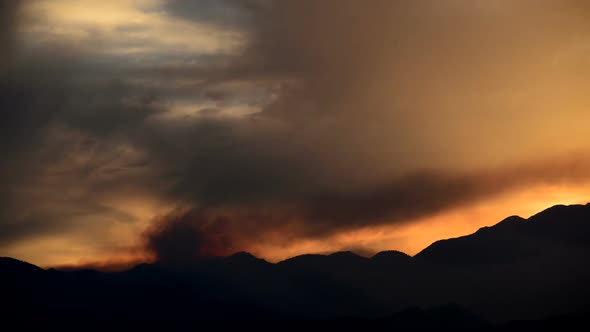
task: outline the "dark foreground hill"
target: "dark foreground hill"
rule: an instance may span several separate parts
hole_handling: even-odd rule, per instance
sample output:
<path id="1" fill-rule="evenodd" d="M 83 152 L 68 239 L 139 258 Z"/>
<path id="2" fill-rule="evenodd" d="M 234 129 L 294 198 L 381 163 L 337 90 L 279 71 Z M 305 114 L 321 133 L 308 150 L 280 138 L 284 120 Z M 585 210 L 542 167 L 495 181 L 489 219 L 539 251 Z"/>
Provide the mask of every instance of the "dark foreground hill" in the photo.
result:
<path id="1" fill-rule="evenodd" d="M 559 328 L 572 322 L 587 324 L 586 312 L 590 310 L 590 269 L 588 265 L 590 249 L 590 205 L 555 206 L 528 219 L 510 217 L 492 227 L 485 227 L 468 236 L 436 242 L 414 257 L 393 251 L 382 252 L 368 259 L 347 251 L 330 255 L 302 255 L 273 265 L 244 252 L 229 257 L 200 260 L 188 265 L 142 264 L 124 272 L 74 271 L 43 270 L 33 265 L 8 258 L 0 258 L 0 291 L 2 304 L 0 322 L 17 321 L 23 324 L 47 326 L 69 322 L 82 322 L 94 326 L 128 324 L 134 328 L 160 326 L 165 329 L 173 326 L 197 327 L 204 322 L 229 323 L 251 322 L 273 328 L 298 326 L 307 324 L 367 328 L 488 329 Z"/>

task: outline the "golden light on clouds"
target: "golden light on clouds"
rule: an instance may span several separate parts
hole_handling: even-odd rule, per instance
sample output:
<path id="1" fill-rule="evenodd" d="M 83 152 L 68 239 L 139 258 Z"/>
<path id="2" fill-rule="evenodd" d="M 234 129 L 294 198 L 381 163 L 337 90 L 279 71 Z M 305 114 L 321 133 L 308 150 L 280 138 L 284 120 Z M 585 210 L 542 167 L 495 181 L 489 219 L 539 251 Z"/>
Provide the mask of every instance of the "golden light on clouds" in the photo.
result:
<path id="1" fill-rule="evenodd" d="M 166 204 L 152 197 L 144 196 L 139 192 L 130 198 L 112 197 L 101 202 L 105 206 L 114 210 L 125 211 L 126 216 L 123 220 L 108 216 L 75 216 L 77 224 L 86 223 L 90 226 L 64 233 L 43 236 L 2 249 L 5 255 L 21 258 L 39 265 L 48 267 L 57 266 L 95 265 L 100 266 L 133 264 L 150 260 L 150 256 L 143 248 L 143 240 L 142 235 L 154 216 L 165 214 L 174 207 Z"/>
<path id="2" fill-rule="evenodd" d="M 116 0 L 96 1 L 86 0 L 80 1 L 54 0 L 30 2 L 24 9 L 30 15 L 44 18 L 25 28 L 29 33 L 29 38 L 45 40 L 50 37 L 53 43 L 56 39 L 75 41 L 79 46 L 84 42 L 92 40 L 93 45 L 91 51 L 113 55 L 126 56 L 170 54 L 200 55 L 207 54 L 234 53 L 244 45 L 244 36 L 239 31 L 221 28 L 204 23 L 193 22 L 172 17 L 160 8 L 166 1 L 160 0 L 120 1 Z"/>
<path id="3" fill-rule="evenodd" d="M 527 218 L 555 204 L 586 204 L 590 195 L 590 183 L 582 183 L 578 186 L 546 185 L 536 186 L 470 205 L 469 207 L 455 209 L 425 218 L 416 220 L 409 220 L 404 224 L 389 226 L 370 227 L 353 231 L 339 233 L 326 238 L 316 239 L 304 239 L 294 242 L 285 242 L 281 245 L 273 244 L 258 244 L 254 243 L 247 249 L 262 258 L 275 262 L 299 255 L 313 253 L 327 254 L 340 250 L 350 250 L 362 255 L 369 255 L 386 250 L 398 250 L 413 256 L 437 240 L 462 236 L 470 234 L 485 226 L 491 226 L 512 215 L 518 215 Z M 71 237 L 55 236 L 41 238 L 4 250 L 5 254 L 35 262 L 42 266 L 65 266 L 88 265 L 101 267 L 116 266 L 124 266 L 152 259 L 142 248 L 142 236 L 154 215 L 161 215 L 170 210 L 171 206 L 159 206 L 156 201 L 123 200 L 117 202 L 117 206 L 123 206 L 140 222 L 118 224 L 110 228 L 107 233 L 96 233 L 89 236 Z M 112 242 L 108 250 L 96 246 L 97 237 L 109 237 Z M 286 237 L 278 233 L 276 237 Z"/>
<path id="4" fill-rule="evenodd" d="M 296 243 L 283 246 L 259 246 L 253 245 L 250 250 L 270 261 L 275 262 L 299 255 L 310 253 L 328 254 L 338 250 L 350 250 L 361 255 L 371 255 L 380 251 L 393 250 L 401 251 L 410 255 L 414 255 L 424 249 L 435 241 L 467 235 L 473 233 L 482 227 L 491 226 L 510 216 L 515 215 L 527 218 L 556 204 L 585 204 L 589 202 L 590 192 L 590 182 L 584 182 L 577 186 L 563 185 L 540 185 L 509 193 L 496 198 L 474 203 L 467 207 L 457 208 L 424 218 L 415 220 L 409 220 L 404 224 L 374 227 L 337 234 L 331 237 L 314 240 L 303 240 Z"/>

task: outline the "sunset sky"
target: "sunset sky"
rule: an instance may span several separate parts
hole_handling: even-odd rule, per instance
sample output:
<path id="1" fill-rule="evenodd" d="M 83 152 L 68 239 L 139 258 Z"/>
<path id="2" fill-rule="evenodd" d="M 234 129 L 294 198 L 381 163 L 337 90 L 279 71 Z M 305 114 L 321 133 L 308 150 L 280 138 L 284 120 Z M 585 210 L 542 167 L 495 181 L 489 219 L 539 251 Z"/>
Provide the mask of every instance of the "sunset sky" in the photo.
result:
<path id="1" fill-rule="evenodd" d="M 402 1 L 388 0 L 101 0 L 0 0 L 0 256 L 11 256 L 43 266 L 123 263 L 156 260 L 184 261 L 203 256 L 225 255 L 244 250 L 273 262 L 300 254 L 350 250 L 367 256 L 391 248 L 414 255 L 435 240 L 468 234 L 512 215 L 527 217 L 554 204 L 590 203 L 590 2 L 582 0 L 447 0 Z"/>

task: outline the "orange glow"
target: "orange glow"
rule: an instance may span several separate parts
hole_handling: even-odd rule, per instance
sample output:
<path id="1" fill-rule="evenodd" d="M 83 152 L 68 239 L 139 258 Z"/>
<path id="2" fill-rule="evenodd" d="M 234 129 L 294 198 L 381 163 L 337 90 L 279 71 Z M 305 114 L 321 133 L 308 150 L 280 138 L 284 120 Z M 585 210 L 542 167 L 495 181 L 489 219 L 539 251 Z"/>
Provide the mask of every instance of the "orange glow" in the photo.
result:
<path id="1" fill-rule="evenodd" d="M 576 187 L 569 185 L 541 185 L 472 204 L 467 207 L 457 208 L 417 220 L 410 220 L 406 223 L 365 228 L 336 234 L 325 238 L 301 239 L 290 241 L 281 241 L 286 234 L 273 234 L 271 241 L 250 244 L 243 249 L 269 261 L 276 262 L 298 255 L 312 253 L 329 253 L 342 250 L 351 250 L 363 255 L 368 255 L 385 250 L 397 250 L 414 255 L 432 243 L 438 240 L 471 234 L 481 227 L 494 225 L 510 215 L 518 215 L 527 218 L 553 205 L 560 204 L 584 204 L 590 201 L 590 183 L 581 182 Z M 164 213 L 171 205 L 165 204 L 156 209 L 158 203 L 152 200 L 140 201 L 119 201 L 117 205 L 124 205 L 142 222 L 120 225 L 111 229 L 110 235 L 124 246 L 105 251 L 95 247 L 91 242 L 74 240 L 68 237 L 59 238 L 51 237 L 35 239 L 22 246 L 16 246 L 6 253 L 45 267 L 89 267 L 105 270 L 122 269 L 141 262 L 151 261 L 153 257 L 142 249 L 142 231 L 150 225 L 151 216 Z"/>
<path id="2" fill-rule="evenodd" d="M 527 218 L 553 205 L 562 204 L 584 204 L 590 202 L 590 183 L 581 183 L 576 187 L 561 185 L 543 185 L 532 187 L 482 202 L 471 204 L 467 207 L 450 210 L 418 220 L 413 220 L 401 225 L 389 225 L 369 228 L 343 233 L 327 238 L 299 241 L 293 244 L 281 245 L 260 245 L 249 248 L 253 253 L 270 261 L 276 262 L 294 256 L 309 253 L 326 253 L 342 250 L 353 250 L 359 248 L 370 253 L 374 253 L 385 250 L 398 250 L 411 255 L 416 254 L 437 240 L 457 237 L 470 234 L 485 226 L 491 226 L 512 215 L 518 215 Z"/>

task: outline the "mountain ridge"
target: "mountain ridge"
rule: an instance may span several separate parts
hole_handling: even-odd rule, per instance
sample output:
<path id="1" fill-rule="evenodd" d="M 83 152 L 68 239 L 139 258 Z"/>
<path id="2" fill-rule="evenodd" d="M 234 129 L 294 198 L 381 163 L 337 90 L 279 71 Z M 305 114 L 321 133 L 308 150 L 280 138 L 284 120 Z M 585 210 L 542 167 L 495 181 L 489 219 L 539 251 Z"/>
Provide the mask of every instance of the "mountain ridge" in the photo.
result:
<path id="1" fill-rule="evenodd" d="M 204 260 L 211 260 L 228 259 L 244 261 L 254 261 L 263 262 L 268 264 L 279 265 L 304 259 L 353 258 L 359 260 L 374 260 L 389 256 L 396 256 L 406 258 L 414 259 L 424 255 L 425 251 L 432 247 L 449 241 L 462 240 L 478 234 L 485 233 L 489 231 L 496 231 L 503 228 L 518 227 L 533 222 L 548 222 L 553 215 L 557 212 L 566 211 L 573 208 L 578 209 L 590 209 L 590 203 L 585 204 L 576 204 L 568 205 L 560 204 L 554 205 L 528 218 L 524 218 L 517 215 L 510 216 L 491 226 L 483 226 L 473 233 L 455 237 L 437 240 L 413 256 L 398 250 L 384 250 L 376 253 L 369 257 L 357 254 L 353 251 L 338 251 L 331 253 L 324 254 L 316 253 L 307 253 L 287 258 L 277 262 L 269 262 L 262 258 L 258 257 L 251 253 L 246 251 L 239 251 L 231 255 L 206 258 Z M 0 264 L 5 260 L 10 260 L 33 266 L 42 270 L 42 268 L 34 264 L 10 257 L 0 257 Z M 146 262 L 142 262 L 131 267 L 139 266 L 150 263 Z M 68 270 L 76 270 L 75 266 L 72 267 L 68 266 Z M 80 270 L 85 269 L 93 269 L 81 266 Z M 60 269 L 55 267 L 50 267 L 49 269 Z"/>
<path id="2" fill-rule="evenodd" d="M 45 270 L 24 262 L 8 258 L 0 258 L 0 290 L 13 305 L 8 312 L 17 315 L 32 312 L 48 319 L 66 319 L 64 312 L 71 312 L 85 318 L 118 317 L 124 312 L 131 321 L 145 316 L 163 320 L 204 319 L 220 319 L 224 317 L 235 319 L 335 319 L 339 317 L 386 317 L 410 307 L 433 308 L 455 303 L 476 316 L 494 322 L 535 319 L 580 312 L 590 307 L 590 272 L 585 263 L 590 257 L 590 204 L 552 207 L 526 219 L 516 216 L 509 217 L 490 227 L 483 227 L 469 235 L 435 242 L 413 257 L 398 251 L 382 251 L 369 258 L 347 251 L 327 255 L 313 254 L 296 256 L 277 263 L 270 263 L 249 253 L 239 252 L 231 256 L 197 260 L 189 265 L 172 265 L 161 262 L 139 264 L 125 271 L 102 273 L 86 269 L 75 271 Z M 435 321 L 440 318 L 439 314 L 406 312 L 412 317 L 423 317 Z M 476 322 L 470 314 L 455 314 L 466 322 Z M 405 314 L 398 322 L 408 322 Z M 449 313 L 461 313 L 451 307 Z"/>

